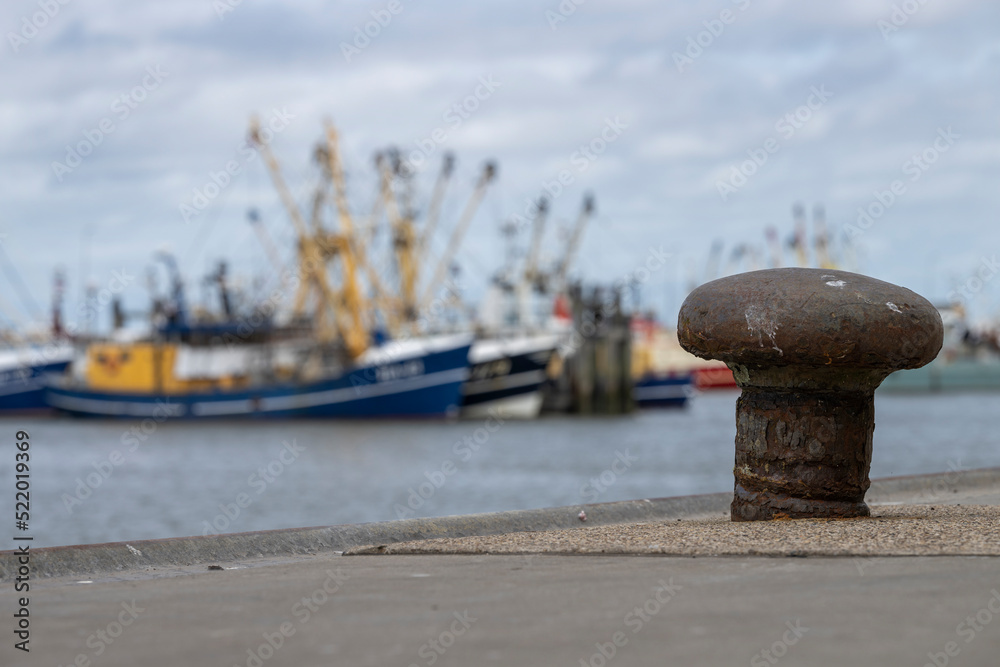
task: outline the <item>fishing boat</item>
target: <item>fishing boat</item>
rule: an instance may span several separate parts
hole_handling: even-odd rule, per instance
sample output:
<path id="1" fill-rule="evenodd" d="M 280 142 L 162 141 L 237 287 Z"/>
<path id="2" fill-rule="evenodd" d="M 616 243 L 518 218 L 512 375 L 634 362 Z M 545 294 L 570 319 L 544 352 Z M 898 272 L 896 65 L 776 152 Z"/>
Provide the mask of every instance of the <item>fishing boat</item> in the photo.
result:
<path id="1" fill-rule="evenodd" d="M 944 340 L 941 351 L 936 359 L 921 368 L 898 371 L 888 376 L 879 388 L 879 392 L 916 392 L 993 391 L 1000 390 L 1000 326 L 994 325 L 983 330 L 973 330 L 968 324 L 964 307 L 960 304 L 938 305 L 944 328 Z"/>
<path id="2" fill-rule="evenodd" d="M 527 419 L 537 417 L 541 409 L 543 400 L 542 389 L 547 377 L 546 371 L 560 341 L 560 335 L 550 334 L 546 335 L 524 335 L 508 338 L 492 338 L 477 340 L 472 346 L 469 359 L 471 365 L 469 378 L 462 388 L 462 416 L 470 418 L 485 418 L 495 411 L 506 418 Z"/>
<path id="3" fill-rule="evenodd" d="M 518 230 L 528 226 L 528 219 L 518 215 L 506 220 L 500 229 L 505 239 L 505 263 L 494 275 L 479 308 L 475 326 L 483 335 L 473 346 L 470 356 L 471 368 L 470 379 L 463 391 L 463 416 L 474 417 L 485 416 L 493 409 L 514 418 L 534 418 L 543 410 L 566 411 L 564 384 L 565 355 L 576 352 L 570 344 L 573 335 L 573 324 L 565 294 L 569 284 L 568 273 L 579 247 L 583 232 L 594 211 L 594 199 L 588 192 L 573 226 L 565 230 L 565 244 L 557 258 L 547 264 L 541 255 L 549 207 L 548 198 L 542 197 L 526 212 L 532 216 L 530 245 L 522 252 L 517 246 Z"/>
<path id="4" fill-rule="evenodd" d="M 694 386 L 700 391 L 723 389 L 736 389 L 737 385 L 732 370 L 723 362 L 716 360 L 705 360 L 692 356 L 687 361 L 686 368 L 692 374 Z"/>
<path id="5" fill-rule="evenodd" d="M 219 309 L 189 309 L 178 264 L 167 251 L 156 255 L 168 271 L 173 285 L 169 296 L 153 298 L 149 332 L 132 339 L 90 343 L 71 371 L 48 387 L 45 399 L 56 409 L 79 416 L 183 418 L 338 418 L 441 417 L 458 415 L 463 384 L 468 378 L 472 333 L 430 333 L 417 314 L 430 310 L 451 260 L 448 249 L 420 296 L 417 291 L 418 253 L 427 240 L 417 234 L 405 180 L 410 176 L 397 154 L 376 161 L 380 178 L 379 209 L 388 219 L 391 234 L 379 237 L 370 232 L 378 222 L 374 212 L 360 230 L 349 210 L 336 130 L 329 124 L 313 154 L 320 176 L 307 216 L 295 200 L 256 120 L 251 124 L 250 139 L 260 152 L 295 232 L 294 260 L 289 267 L 272 244 L 254 209 L 249 216 L 272 264 L 266 298 L 239 312 L 228 292 L 224 264 L 208 279 L 219 287 Z M 465 230 L 496 169 L 488 163 L 449 243 Z M 381 237 L 392 260 L 392 277 L 400 280 L 396 291 L 371 258 Z M 432 216 L 435 220 L 440 206 L 439 196 Z"/>
<path id="6" fill-rule="evenodd" d="M 650 373 L 636 379 L 633 388 L 633 398 L 638 408 L 677 407 L 683 407 L 691 396 L 693 387 L 693 378 L 691 372 L 673 371 L 660 374 Z"/>
<path id="7" fill-rule="evenodd" d="M 60 343 L 51 343 L 46 345 L 19 345 L 10 349 L 0 351 L 0 414 L 45 411 L 49 409 L 44 397 L 47 377 L 64 372 L 74 356 L 72 346 Z"/>
<path id="8" fill-rule="evenodd" d="M 351 364 L 345 365 L 326 356 L 309 341 L 292 341 L 275 344 L 250 344 L 238 347 L 196 346 L 163 342 L 91 345 L 79 370 L 50 384 L 45 395 L 48 405 L 76 416 L 115 418 L 195 419 L 218 418 L 339 418 L 444 417 L 458 414 L 462 386 L 468 376 L 468 357 L 472 338 L 465 336 L 447 336 L 391 343 L 369 349 Z"/>
<path id="9" fill-rule="evenodd" d="M 632 357 L 633 399 L 638 408 L 684 407 L 694 392 L 696 375 L 691 365 L 691 360 L 698 360 L 680 348 L 675 331 L 662 326 L 651 317 L 634 317 L 631 322 L 632 344 Z"/>
<path id="10" fill-rule="evenodd" d="M 45 384 L 50 375 L 64 372 L 74 356 L 74 349 L 68 342 L 70 337 L 63 328 L 62 311 L 62 300 L 64 289 L 64 276 L 60 269 L 55 274 L 50 328 L 46 330 L 38 326 L 37 319 L 27 326 L 16 324 L 0 310 L 0 317 L 9 324 L 0 331 L 0 415 L 49 411 L 44 399 Z M 41 311 L 20 275 L 17 268 L 0 246 L 0 264 L 29 317 L 40 316 Z"/>
<path id="11" fill-rule="evenodd" d="M 879 387 L 880 392 L 894 392 L 905 393 L 969 391 L 1000 391 L 1000 359 L 983 360 L 972 358 L 949 359 L 940 357 L 923 367 L 894 372 Z"/>

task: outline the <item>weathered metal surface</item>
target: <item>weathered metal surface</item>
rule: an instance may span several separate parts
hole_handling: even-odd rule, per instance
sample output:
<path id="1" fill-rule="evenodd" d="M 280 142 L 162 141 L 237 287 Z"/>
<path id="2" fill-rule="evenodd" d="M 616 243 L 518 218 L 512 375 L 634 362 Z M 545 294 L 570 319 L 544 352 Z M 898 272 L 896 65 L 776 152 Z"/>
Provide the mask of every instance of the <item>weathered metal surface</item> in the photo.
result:
<path id="1" fill-rule="evenodd" d="M 737 403 L 737 437 L 733 517 L 744 520 L 769 519 L 781 513 L 790 517 L 809 516 L 859 516 L 869 514 L 863 498 L 868 488 L 874 424 L 873 394 L 869 392 L 778 391 L 747 387 Z"/>
<path id="2" fill-rule="evenodd" d="M 912 291 L 864 276 L 843 271 L 793 268 L 759 271 L 728 277 L 702 285 L 688 296 L 679 314 L 678 337 L 683 347 L 699 357 L 726 361 L 743 392 L 737 403 L 735 495 L 730 514 L 734 521 L 813 517 L 849 517 L 869 514 L 863 497 L 868 488 L 874 425 L 874 390 L 892 371 L 921 366 L 931 361 L 940 349 L 944 331 L 937 309 Z"/>
<path id="3" fill-rule="evenodd" d="M 858 274 L 834 270 L 787 268 L 758 271 L 723 278 L 700 286 L 689 295 L 680 311 L 678 332 L 681 344 L 696 356 L 744 365 L 775 366 L 835 366 L 895 370 L 923 366 L 936 356 L 942 341 L 942 324 L 936 309 L 926 300 L 910 290 Z"/>

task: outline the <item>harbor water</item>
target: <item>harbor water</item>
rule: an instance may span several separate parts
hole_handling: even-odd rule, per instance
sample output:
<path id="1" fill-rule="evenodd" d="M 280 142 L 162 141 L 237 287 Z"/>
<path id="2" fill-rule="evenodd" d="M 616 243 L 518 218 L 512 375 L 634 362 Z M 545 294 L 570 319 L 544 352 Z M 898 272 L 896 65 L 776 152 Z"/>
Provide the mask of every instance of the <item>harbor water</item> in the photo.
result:
<path id="1" fill-rule="evenodd" d="M 288 528 L 546 507 L 731 490 L 736 391 L 698 394 L 686 409 L 642 412 L 615 418 L 548 417 L 533 421 L 369 422 L 296 421 L 183 423 L 177 422 L 84 421 L 69 418 L 11 417 L 0 420 L 10 443 L 19 429 L 29 432 L 31 444 L 31 532 L 36 547 Z M 1000 465 L 1000 393 L 934 395 L 877 395 L 872 478 Z M 0 457 L 0 475 L 13 479 L 13 447 L 6 447 L 9 455 Z M 0 501 L 3 512 L 14 513 L 12 493 Z"/>

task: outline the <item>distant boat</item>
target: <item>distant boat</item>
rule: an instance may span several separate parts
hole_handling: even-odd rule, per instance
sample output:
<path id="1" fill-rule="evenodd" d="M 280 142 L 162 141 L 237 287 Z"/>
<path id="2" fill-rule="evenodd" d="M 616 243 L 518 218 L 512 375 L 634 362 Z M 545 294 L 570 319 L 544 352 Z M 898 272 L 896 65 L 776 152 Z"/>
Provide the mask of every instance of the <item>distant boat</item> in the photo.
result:
<path id="1" fill-rule="evenodd" d="M 47 346 L 23 346 L 7 350 L 0 351 L 0 414 L 49 410 L 44 398 L 46 379 L 48 375 L 64 372 L 73 357 L 73 349 L 69 345 L 59 344 L 52 344 Z"/>
<path id="2" fill-rule="evenodd" d="M 940 358 L 921 368 L 898 371 L 890 375 L 880 386 L 880 391 L 889 392 L 927 392 L 1000 390 L 1000 360 L 984 361 L 968 358 L 961 358 L 950 361 Z"/>
<path id="3" fill-rule="evenodd" d="M 704 360 L 698 359 L 697 363 L 693 363 L 691 370 L 695 386 L 700 390 L 731 389 L 738 388 L 731 369 L 723 362 L 715 360 Z"/>
<path id="4" fill-rule="evenodd" d="M 632 396 L 637 408 L 684 407 L 692 395 L 701 371 L 715 369 L 703 365 L 701 360 L 686 352 L 680 347 L 675 330 L 665 327 L 654 320 L 635 316 L 631 321 L 632 343 L 632 370 L 633 385 Z"/>
<path id="5" fill-rule="evenodd" d="M 458 413 L 462 386 L 469 374 L 468 356 L 472 340 L 466 335 L 393 342 L 367 351 L 352 364 L 339 371 L 310 373 L 307 377 L 263 380 L 257 379 L 247 369 L 273 368 L 283 354 L 291 362 L 295 350 L 273 346 L 200 347 L 161 343 L 105 344 L 89 348 L 86 368 L 51 383 L 44 396 L 47 403 L 58 410 L 81 417 L 183 419 L 230 418 L 377 418 L 454 416 Z"/>
<path id="6" fill-rule="evenodd" d="M 491 411 L 496 411 L 506 418 L 527 419 L 537 417 L 542 407 L 542 387 L 547 377 L 546 370 L 560 340 L 560 336 L 553 334 L 477 340 L 470 350 L 470 376 L 462 388 L 462 416 L 472 418 L 488 417 Z"/>
<path id="7" fill-rule="evenodd" d="M 668 372 L 662 375 L 650 374 L 636 380 L 633 389 L 633 398 L 636 404 L 640 408 L 671 407 L 684 407 L 694 388 L 692 372 Z"/>
<path id="8" fill-rule="evenodd" d="M 1000 390 L 1000 345 L 997 340 L 1000 327 L 994 324 L 992 331 L 973 333 L 966 321 L 965 308 L 960 304 L 938 305 L 944 327 L 944 343 L 941 351 L 935 360 L 921 368 L 898 371 L 887 377 L 880 387 L 881 392 L 930 392 Z"/>

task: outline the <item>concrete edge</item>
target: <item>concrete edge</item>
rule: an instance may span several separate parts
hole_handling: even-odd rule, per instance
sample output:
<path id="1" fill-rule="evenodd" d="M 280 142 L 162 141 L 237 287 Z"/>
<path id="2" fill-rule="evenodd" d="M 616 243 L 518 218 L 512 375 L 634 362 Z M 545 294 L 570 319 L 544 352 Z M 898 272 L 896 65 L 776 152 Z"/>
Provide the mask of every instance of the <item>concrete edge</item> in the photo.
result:
<path id="1" fill-rule="evenodd" d="M 229 534 L 30 549 L 31 573 L 37 577 L 110 574 L 117 571 L 228 562 L 258 558 L 313 554 L 320 551 L 343 551 L 356 546 L 391 543 L 426 539 L 574 528 L 582 526 L 709 516 L 726 512 L 733 496 L 730 492 L 659 499 L 624 501 L 552 508 L 331 526 L 272 530 Z M 17 551 L 2 551 L 0 555 L 0 581 L 13 580 L 17 571 Z M 578 517 L 581 510 L 586 512 L 586 523 Z"/>
<path id="2" fill-rule="evenodd" d="M 44 578 L 77 575 L 94 576 L 128 570 L 174 567 L 274 557 L 313 554 L 320 551 L 342 552 L 353 547 L 428 539 L 572 528 L 619 523 L 699 518 L 727 513 L 733 494 L 722 493 L 568 506 L 564 507 L 357 524 L 274 530 L 243 533 L 30 549 L 31 575 Z M 955 490 L 986 487 L 995 488 L 1000 484 L 1000 468 L 983 469 L 881 479 L 873 482 L 866 500 L 876 504 L 905 496 L 910 501 L 945 499 Z M 2 551 L 0 555 L 0 581 L 11 581 L 18 573 L 18 551 Z M 586 523 L 578 518 L 581 509 L 586 512 Z"/>
<path id="3" fill-rule="evenodd" d="M 960 470 L 956 469 L 941 473 L 890 477 L 873 480 L 865 499 L 868 504 L 876 504 L 904 499 L 908 502 L 914 503 L 944 501 L 955 492 L 966 489 L 1000 488 L 1000 467 Z"/>

